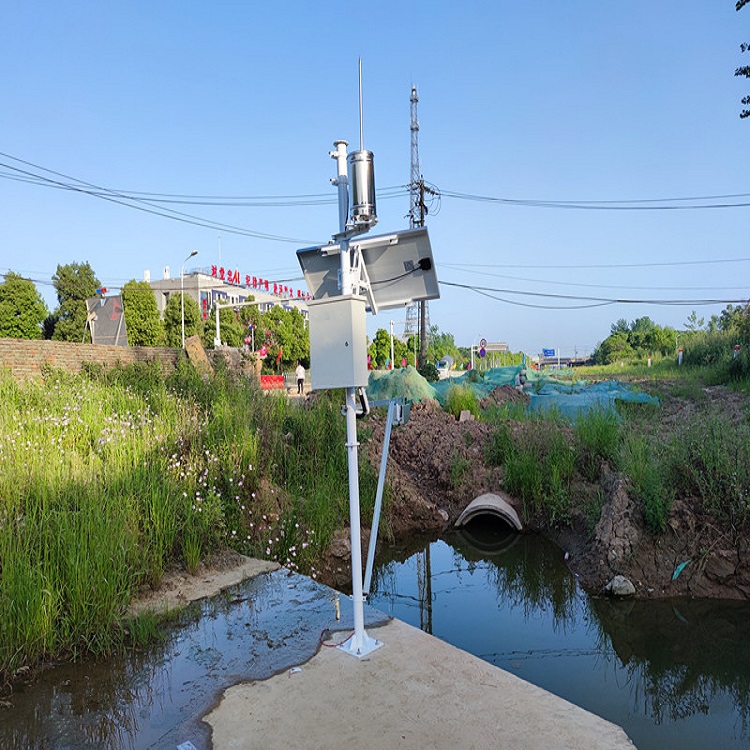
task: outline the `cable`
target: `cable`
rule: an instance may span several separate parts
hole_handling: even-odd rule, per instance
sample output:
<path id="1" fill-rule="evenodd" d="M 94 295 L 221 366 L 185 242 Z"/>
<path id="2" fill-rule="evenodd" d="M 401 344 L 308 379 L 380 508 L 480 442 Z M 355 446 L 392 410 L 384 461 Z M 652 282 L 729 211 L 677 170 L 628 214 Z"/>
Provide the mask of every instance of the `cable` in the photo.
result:
<path id="1" fill-rule="evenodd" d="M 326 635 L 331 636 L 330 630 L 326 628 L 321 632 L 319 640 L 320 644 L 321 645 L 328 648 L 337 648 L 344 645 L 346 643 L 354 636 L 354 631 L 345 639 L 339 642 L 330 644 L 326 643 L 324 639 Z"/>
<path id="2" fill-rule="evenodd" d="M 492 203 L 516 206 L 547 208 L 589 210 L 617 210 L 621 211 L 660 210 L 683 210 L 750 207 L 750 202 L 730 203 L 718 203 L 702 204 L 694 203 L 683 205 L 650 205 L 655 202 L 665 203 L 692 200 L 722 200 L 723 196 L 711 196 L 697 199 L 681 198 L 659 199 L 645 199 L 634 201 L 570 201 L 504 198 L 442 190 L 441 195 L 445 197 L 469 201 Z M 728 197 L 745 197 L 749 194 L 736 194 Z"/>
<path id="3" fill-rule="evenodd" d="M 592 284 L 575 281 L 560 281 L 513 276 L 502 274 L 495 274 L 484 271 L 474 271 L 472 267 L 468 267 L 463 264 L 442 264 L 442 267 L 451 268 L 455 270 L 480 274 L 485 277 L 502 278 L 517 281 L 523 281 L 569 287 L 583 287 L 590 288 L 647 290 L 684 291 L 715 290 L 725 291 L 746 289 L 747 285 L 732 287 L 687 287 L 683 286 L 677 287 L 627 286 L 621 285 Z"/>
<path id="4" fill-rule="evenodd" d="M 524 269 L 595 269 L 600 268 L 604 269 L 623 268 L 666 267 L 689 265 L 704 265 L 729 263 L 750 262 L 750 258 L 738 258 L 736 259 L 717 259 L 686 261 L 652 262 L 640 263 L 606 264 L 573 264 L 569 265 L 557 264 L 530 265 L 526 264 L 475 264 L 451 264 L 451 267 L 458 268 L 465 266 L 472 268 L 501 268 Z"/>
<path id="5" fill-rule="evenodd" d="M 415 267 L 409 270 L 404 273 L 389 279 L 385 279 L 371 282 L 371 286 L 388 283 L 391 283 L 400 280 L 421 270 L 428 271 L 433 267 L 430 258 L 421 258 Z"/>
<path id="6" fill-rule="evenodd" d="M 713 299 L 683 300 L 654 299 L 636 299 L 618 298 L 614 299 L 606 298 L 590 297 L 579 295 L 570 295 L 534 292 L 520 290 L 500 289 L 473 286 L 454 282 L 440 281 L 440 285 L 471 290 L 480 293 L 497 293 L 570 300 L 581 300 L 603 304 L 641 304 L 664 305 L 693 305 L 732 304 L 748 304 L 748 299 L 719 300 Z"/>
<path id="7" fill-rule="evenodd" d="M 146 200 L 128 197 L 87 182 L 38 166 L 11 156 L 11 159 L 79 183 L 84 187 L 64 183 L 42 175 L 38 175 L 6 163 L 0 162 L 0 166 L 4 167 L 13 171 L 62 188 L 85 194 L 147 213 L 194 225 L 260 239 L 298 244 L 303 243 L 314 243 L 314 240 L 287 237 L 265 233 L 212 221 L 199 217 L 170 209 L 154 206 Z M 6 156 L 0 151 L 0 156 Z"/>
<path id="8" fill-rule="evenodd" d="M 112 188 L 102 192 L 91 191 L 97 195 L 114 193 L 133 201 L 147 199 L 150 203 L 192 205 L 215 207 L 260 207 L 264 208 L 283 207 L 297 207 L 335 204 L 339 199 L 329 194 L 290 196 L 185 196 L 124 190 Z M 41 177 L 15 175 L 0 171 L 0 178 L 29 184 L 58 189 L 71 189 L 71 185 L 66 183 L 58 184 L 50 184 Z M 400 198 L 407 194 L 405 188 L 385 188 L 377 190 L 376 196 L 378 201 Z"/>

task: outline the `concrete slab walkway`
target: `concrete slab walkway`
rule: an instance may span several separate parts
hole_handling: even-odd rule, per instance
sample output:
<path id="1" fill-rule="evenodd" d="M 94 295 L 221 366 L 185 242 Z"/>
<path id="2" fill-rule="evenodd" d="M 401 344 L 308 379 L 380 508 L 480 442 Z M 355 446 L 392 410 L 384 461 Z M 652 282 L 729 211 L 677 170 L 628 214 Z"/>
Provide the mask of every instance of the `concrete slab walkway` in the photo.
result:
<path id="1" fill-rule="evenodd" d="M 368 633 L 386 644 L 361 661 L 334 648 L 323 648 L 298 671 L 286 671 L 270 679 L 241 684 L 227 690 L 220 703 L 205 719 L 212 728 L 214 750 L 299 749 L 353 750 L 379 748 L 471 750 L 506 748 L 516 750 L 563 748 L 567 750 L 619 750 L 634 747 L 622 729 L 574 705 L 396 619 L 384 627 L 368 629 Z"/>

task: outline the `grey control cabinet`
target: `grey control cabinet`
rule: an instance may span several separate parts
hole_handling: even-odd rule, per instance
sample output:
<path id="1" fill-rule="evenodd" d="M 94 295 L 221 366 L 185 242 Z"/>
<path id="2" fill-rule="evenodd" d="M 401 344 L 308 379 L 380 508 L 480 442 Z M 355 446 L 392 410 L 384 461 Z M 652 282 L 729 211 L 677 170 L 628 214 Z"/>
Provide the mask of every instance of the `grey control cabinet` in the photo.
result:
<path id="1" fill-rule="evenodd" d="M 312 300 L 308 303 L 310 339 L 311 382 L 313 390 L 367 386 L 368 379 L 366 329 L 366 300 L 364 296 L 349 295 L 324 298 L 320 300 Z"/>

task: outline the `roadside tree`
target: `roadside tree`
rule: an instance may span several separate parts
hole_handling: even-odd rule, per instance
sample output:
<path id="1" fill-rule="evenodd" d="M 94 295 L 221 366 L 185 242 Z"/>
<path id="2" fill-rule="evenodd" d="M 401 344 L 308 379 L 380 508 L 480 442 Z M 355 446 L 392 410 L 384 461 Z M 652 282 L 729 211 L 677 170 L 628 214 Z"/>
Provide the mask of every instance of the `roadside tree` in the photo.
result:
<path id="1" fill-rule="evenodd" d="M 54 328 L 51 338 L 60 341 L 90 341 L 90 333 L 86 327 L 87 312 L 86 307 L 86 299 L 96 296 L 96 291 L 101 285 L 89 262 L 58 265 L 56 273 L 52 277 L 53 284 L 57 294 L 58 306 L 53 314 Z"/>
<path id="2" fill-rule="evenodd" d="M 232 347 L 240 347 L 244 344 L 245 328 L 242 323 L 238 320 L 238 316 L 234 309 L 230 308 L 225 308 L 220 310 L 220 335 L 222 343 Z M 213 306 L 204 326 L 203 339 L 205 348 L 214 348 L 214 342 L 216 334 L 216 306 Z"/>
<path id="3" fill-rule="evenodd" d="M 5 275 L 5 279 L 0 285 L 0 337 L 31 339 L 41 339 L 43 335 L 43 324 L 48 315 L 47 307 L 32 281 L 25 279 L 15 272 L 10 272 Z"/>
<path id="4" fill-rule="evenodd" d="M 304 365 L 309 365 L 310 348 L 308 331 L 305 325 L 305 318 L 298 309 L 286 310 L 278 304 L 259 316 L 258 328 L 261 338 L 265 337 L 269 345 L 266 363 L 275 365 L 278 361 L 279 367 L 289 367 L 299 359 Z M 259 338 L 256 334 L 256 350 L 258 347 Z M 279 359 L 279 350 L 282 351 Z"/>
<path id="5" fill-rule="evenodd" d="M 163 346 L 166 339 L 164 325 L 160 317 L 155 296 L 148 282 L 132 280 L 126 283 L 122 290 L 122 297 L 126 327 L 128 336 L 128 343 L 132 346 Z"/>
<path id="6" fill-rule="evenodd" d="M 177 292 L 170 295 L 164 313 L 164 325 L 167 346 L 174 348 L 182 348 L 182 313 L 181 294 Z M 185 294 L 184 307 L 185 337 L 203 334 L 203 320 L 197 302 L 191 297 Z"/>

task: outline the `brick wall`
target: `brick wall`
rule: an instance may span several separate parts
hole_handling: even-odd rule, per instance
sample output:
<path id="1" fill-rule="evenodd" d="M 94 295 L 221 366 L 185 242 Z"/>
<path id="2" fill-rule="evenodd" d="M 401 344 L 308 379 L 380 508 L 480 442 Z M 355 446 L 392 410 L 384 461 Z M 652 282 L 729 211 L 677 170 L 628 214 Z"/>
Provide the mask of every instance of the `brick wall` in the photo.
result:
<path id="1" fill-rule="evenodd" d="M 9 368 L 16 379 L 40 377 L 45 364 L 74 373 L 80 372 L 83 362 L 90 362 L 110 366 L 114 366 L 119 363 L 126 365 L 136 362 L 161 361 L 164 367 L 174 368 L 182 354 L 182 350 L 163 347 L 124 347 L 53 341 L 0 338 L 0 368 Z"/>

